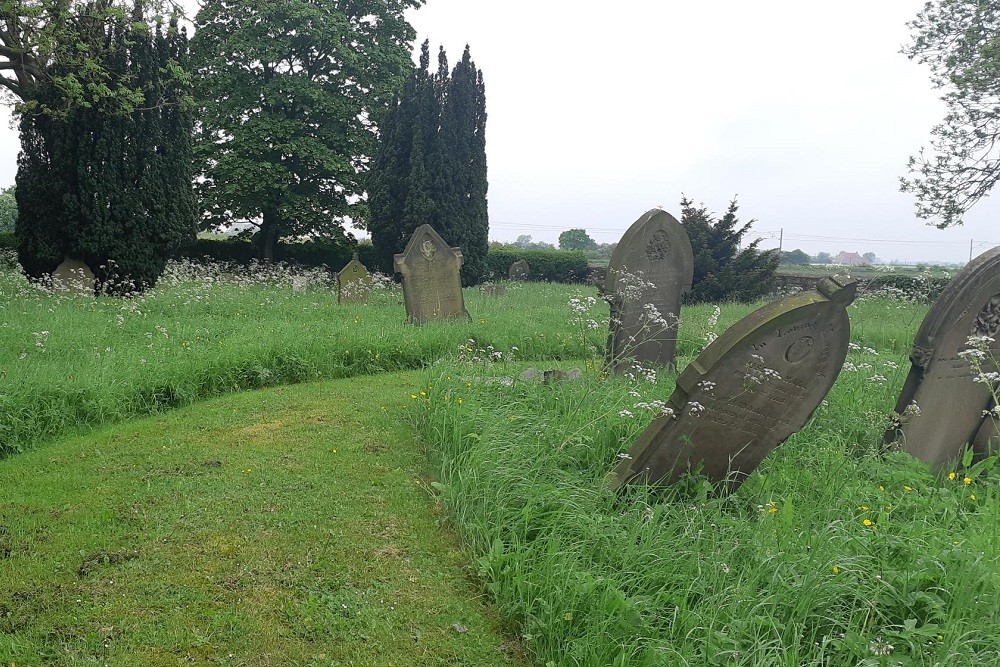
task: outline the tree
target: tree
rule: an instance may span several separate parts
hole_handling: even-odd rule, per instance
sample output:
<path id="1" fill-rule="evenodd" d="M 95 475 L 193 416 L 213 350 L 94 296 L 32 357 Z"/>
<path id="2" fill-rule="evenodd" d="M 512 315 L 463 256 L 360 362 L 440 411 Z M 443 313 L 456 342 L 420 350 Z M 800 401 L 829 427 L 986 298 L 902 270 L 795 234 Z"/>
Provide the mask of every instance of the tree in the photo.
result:
<path id="1" fill-rule="evenodd" d="M 862 256 L 866 264 L 873 265 L 881 263 L 880 259 L 879 259 L 875 253 L 871 252 L 865 252 Z"/>
<path id="2" fill-rule="evenodd" d="M 741 225 L 737 217 L 738 205 L 734 197 L 722 219 L 716 220 L 703 204 L 696 207 L 691 200 L 682 196 L 681 203 L 683 224 L 690 240 L 694 257 L 694 272 L 692 290 L 684 296 L 689 303 L 737 301 L 748 302 L 762 298 L 773 290 L 775 285 L 775 271 L 781 258 L 777 251 L 761 251 L 757 249 L 760 239 L 753 241 L 744 250 L 739 249 L 742 238 L 748 233 L 755 219 Z"/>
<path id="3" fill-rule="evenodd" d="M 596 249 L 598 246 L 595 240 L 590 237 L 584 229 L 577 228 L 564 231 L 558 236 L 558 246 L 560 250 L 579 250 L 584 251 Z"/>
<path id="4" fill-rule="evenodd" d="M 931 130 L 930 153 L 923 150 L 909 161 L 910 178 L 901 178 L 901 190 L 916 195 L 916 215 L 941 228 L 961 224 L 965 213 L 992 190 L 1000 178 L 1000 37 L 1000 4 L 981 0 L 931 0 L 908 26 L 913 30 L 913 42 L 903 50 L 909 58 L 930 67 L 932 84 L 943 91 L 942 97 L 947 109 L 944 120 Z"/>
<path id="5" fill-rule="evenodd" d="M 810 262 L 810 256 L 798 248 L 794 250 L 781 252 L 781 264 L 792 265 L 808 265 Z"/>
<path id="6" fill-rule="evenodd" d="M 192 53 L 198 78 L 196 94 L 200 106 L 196 153 L 199 170 L 198 190 L 205 213 L 203 229 L 238 222 L 256 224 L 262 259 L 271 260 L 281 235 L 320 235 L 345 240 L 344 223 L 362 220 L 366 214 L 363 178 L 375 149 L 376 123 L 382 119 L 397 84 L 410 66 L 409 46 L 416 33 L 404 18 L 404 9 L 420 6 L 424 0 L 352 0 L 291 0 L 275 3 L 240 0 L 206 0 L 197 14 Z"/>
<path id="7" fill-rule="evenodd" d="M 13 232 L 17 215 L 17 204 L 15 198 L 15 186 L 10 186 L 0 189 L 0 232 Z"/>
<path id="8" fill-rule="evenodd" d="M 72 66 L 56 62 L 49 67 L 49 76 L 33 88 L 35 109 L 61 109 L 60 113 L 24 112 L 20 115 L 21 152 L 18 159 L 16 196 L 18 215 L 15 229 L 19 261 L 27 276 L 41 279 L 67 257 L 81 259 L 93 269 L 102 291 L 124 294 L 154 285 L 172 251 L 195 238 L 195 205 L 191 188 L 190 141 L 193 119 L 184 67 L 188 39 L 175 20 L 149 28 L 136 13 L 132 21 L 83 26 L 88 33 L 78 39 L 103 41 L 94 65 L 108 76 L 108 89 L 130 89 L 140 96 L 132 113 L 124 113 L 117 100 L 98 94 L 88 97 L 85 104 L 66 105 L 61 99 L 65 93 L 59 84 Z"/>
<path id="9" fill-rule="evenodd" d="M 107 69 L 110 61 L 104 51 L 112 46 L 104 37 L 114 30 L 125 28 L 129 23 L 154 22 L 161 17 L 164 3 L 138 0 L 0 0 L 0 98 L 15 99 L 19 112 L 64 116 L 71 110 L 100 102 L 106 115 L 130 114 L 144 102 L 144 94 L 127 79 L 123 79 Z M 58 95 L 39 95 L 40 88 L 47 87 L 60 91 Z"/>
<path id="10" fill-rule="evenodd" d="M 819 252 L 813 259 L 816 264 L 820 264 L 824 265 L 833 263 L 833 258 L 831 254 L 827 252 Z"/>
<path id="11" fill-rule="evenodd" d="M 486 105 L 482 71 L 477 70 L 467 45 L 461 61 L 450 72 L 446 52 L 439 48 L 436 74 L 430 72 L 429 42 L 425 41 L 421 48 L 418 66 L 412 69 L 381 126 L 378 148 L 368 182 L 370 216 L 369 226 L 380 269 L 392 272 L 392 255 L 402 251 L 413 231 L 422 224 L 430 224 L 450 244 L 461 247 L 463 252 L 462 282 L 467 286 L 479 282 L 485 274 L 485 260 L 488 247 L 487 166 L 485 147 Z"/>

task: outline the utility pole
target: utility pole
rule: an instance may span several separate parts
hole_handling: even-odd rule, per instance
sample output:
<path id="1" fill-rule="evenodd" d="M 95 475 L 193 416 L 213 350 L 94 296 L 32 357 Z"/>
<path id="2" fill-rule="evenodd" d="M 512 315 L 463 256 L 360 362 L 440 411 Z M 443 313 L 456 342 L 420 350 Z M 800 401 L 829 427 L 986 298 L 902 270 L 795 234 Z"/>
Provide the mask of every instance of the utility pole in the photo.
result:
<path id="1" fill-rule="evenodd" d="M 970 241 L 969 262 L 971 262 L 973 258 L 973 239 L 970 239 Z"/>
<path id="2" fill-rule="evenodd" d="M 781 253 L 783 246 L 783 228 L 781 228 L 779 232 L 779 254 Z"/>

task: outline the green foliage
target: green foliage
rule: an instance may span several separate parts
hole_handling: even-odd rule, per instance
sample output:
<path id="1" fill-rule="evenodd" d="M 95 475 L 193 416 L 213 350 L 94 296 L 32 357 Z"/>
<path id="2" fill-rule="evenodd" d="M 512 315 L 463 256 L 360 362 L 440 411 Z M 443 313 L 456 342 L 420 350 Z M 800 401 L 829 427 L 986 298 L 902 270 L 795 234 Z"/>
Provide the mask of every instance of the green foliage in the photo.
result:
<path id="1" fill-rule="evenodd" d="M 561 232 L 558 238 L 559 250 L 578 250 L 583 251 L 596 250 L 598 246 L 595 240 L 590 237 L 584 229 L 572 229 Z"/>
<path id="2" fill-rule="evenodd" d="M 377 268 L 391 274 L 393 255 L 402 251 L 415 229 L 423 224 L 430 224 L 448 244 L 463 248 L 462 282 L 467 286 L 480 282 L 486 271 L 486 256 L 488 247 L 487 170 L 485 147 L 486 106 L 482 72 L 477 69 L 466 46 L 462 59 L 449 74 L 447 58 L 443 48 L 439 51 L 437 74 L 430 73 L 429 41 L 422 44 L 418 67 L 414 68 L 394 102 L 381 128 L 378 147 L 368 181 L 370 220 L 368 224 L 378 255 Z"/>
<path id="3" fill-rule="evenodd" d="M 903 51 L 911 59 L 930 67 L 933 86 L 943 91 L 942 99 L 947 108 L 944 120 L 931 130 L 930 152 L 923 150 L 909 161 L 910 178 L 901 179 L 902 190 L 914 194 L 916 214 L 940 228 L 961 224 L 964 214 L 991 191 L 1000 179 L 1000 151 L 997 146 L 1000 132 L 1000 50 L 997 46 L 1000 33 L 1000 4 L 978 0 L 933 0 L 926 3 L 916 18 L 908 24 L 913 32 L 913 42 Z"/>
<path id="4" fill-rule="evenodd" d="M 737 217 L 738 205 L 734 197 L 722 219 L 716 220 L 703 203 L 698 208 L 688 198 L 681 198 L 682 222 L 690 240 L 694 257 L 694 273 L 692 290 L 684 296 L 687 303 L 749 302 L 759 299 L 773 291 L 775 284 L 775 272 L 781 256 L 775 251 L 762 252 L 757 249 L 760 239 L 755 240 L 740 251 L 740 243 L 756 220 L 751 220 L 741 225 Z"/>
<path id="5" fill-rule="evenodd" d="M 827 252 L 819 252 L 813 259 L 814 263 L 824 265 L 833 263 L 833 258 L 831 254 Z"/>
<path id="6" fill-rule="evenodd" d="M 374 247 L 368 243 L 354 244 L 333 242 L 328 239 L 317 239 L 309 241 L 280 244 L 274 259 L 278 261 L 291 263 L 306 268 L 326 267 L 332 271 L 340 271 L 352 258 L 354 253 L 358 253 L 359 261 L 367 267 L 373 267 L 375 263 Z M 237 238 L 223 239 L 208 239 L 200 238 L 192 245 L 184 248 L 177 256 L 197 261 L 210 261 L 231 263 L 247 266 L 257 259 L 257 246 L 249 240 Z"/>
<path id="7" fill-rule="evenodd" d="M 588 272 L 588 262 L 585 254 L 578 251 L 518 249 L 517 248 L 490 248 L 487 258 L 486 276 L 490 279 L 506 279 L 510 267 L 515 261 L 523 259 L 530 265 L 530 281 L 541 281 L 565 283 L 581 283 L 586 279 Z"/>
<path id="8" fill-rule="evenodd" d="M 810 263 L 810 256 L 798 248 L 791 251 L 783 251 L 781 255 L 781 264 L 792 265 L 805 265 Z"/>
<path id="9" fill-rule="evenodd" d="M 122 77 L 113 64 L 114 56 L 108 52 L 118 48 L 106 35 L 131 30 L 144 33 L 150 25 L 164 21 L 161 12 L 165 3 L 109 0 L 0 0 L 0 91 L 18 101 L 16 109 L 22 113 L 65 118 L 73 110 L 99 104 L 106 114 L 130 116 L 147 102 L 145 92 L 127 77 Z M 47 87 L 58 89 L 59 95 L 44 94 Z"/>
<path id="10" fill-rule="evenodd" d="M 0 189 L 0 233 L 9 232 L 13 232 L 17 216 L 17 205 L 15 197 L 15 186 L 8 186 L 10 187 Z"/>
<path id="11" fill-rule="evenodd" d="M 199 167 L 198 191 L 205 212 L 204 229 L 235 222 L 249 222 L 259 226 L 260 257 L 273 260 L 278 239 L 283 236 L 321 235 L 338 241 L 344 238 L 344 222 L 364 215 L 362 177 L 375 146 L 374 123 L 381 119 L 397 82 L 409 68 L 409 45 L 415 34 L 403 15 L 405 9 L 420 5 L 422 0 L 402 0 L 390 3 L 367 0 L 355 2 L 293 0 L 278 3 L 212 0 L 202 3 L 195 20 L 197 28 L 192 44 L 199 114 L 196 156 Z"/>
<path id="12" fill-rule="evenodd" d="M 18 206 L 17 233 L 19 261 L 27 274 L 38 279 L 50 273 L 66 256 L 84 260 L 96 274 L 101 292 L 125 293 L 155 285 L 171 252 L 194 239 L 196 213 L 191 184 L 191 135 L 194 119 L 187 97 L 188 85 L 183 69 L 187 54 L 187 35 L 173 21 L 167 26 L 109 24 L 105 32 L 88 33 L 87 39 L 103 39 L 100 66 L 112 79 L 112 88 L 131 86 L 142 96 L 141 107 L 130 114 L 119 113 L 116 104 L 101 97 L 91 98 L 87 105 L 71 105 L 63 115 L 22 113 L 20 120 L 21 153 L 18 162 L 16 197 Z M 64 90 L 51 80 L 35 88 L 35 99 L 48 108 L 60 107 Z M 48 68 L 51 74 L 73 74 L 58 64 Z"/>

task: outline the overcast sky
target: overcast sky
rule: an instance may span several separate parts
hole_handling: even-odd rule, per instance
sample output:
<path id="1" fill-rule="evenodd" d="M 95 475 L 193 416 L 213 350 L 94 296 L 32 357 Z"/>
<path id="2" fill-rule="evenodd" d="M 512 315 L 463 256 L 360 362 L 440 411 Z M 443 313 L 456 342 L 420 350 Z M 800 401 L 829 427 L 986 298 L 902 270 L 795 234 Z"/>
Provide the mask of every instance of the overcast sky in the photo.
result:
<path id="1" fill-rule="evenodd" d="M 940 231 L 914 217 L 912 197 L 899 192 L 899 177 L 905 173 L 907 158 L 927 143 L 930 128 L 944 116 L 926 70 L 899 53 L 908 38 L 906 23 L 916 15 L 924 0 L 846 0 L 832 4 L 785 0 L 686 2 L 675 0 L 432 0 L 410 16 L 421 40 L 430 38 L 433 51 L 442 43 L 454 64 L 467 42 L 487 84 L 490 238 L 511 241 L 523 234 L 554 243 L 562 230 L 584 227 L 598 242 L 613 242 L 646 210 L 659 206 L 678 216 L 681 193 L 719 213 L 736 194 L 743 219 L 757 218 L 752 234 L 765 238 L 762 247 L 776 247 L 783 228 L 785 250 L 871 252 L 886 260 L 968 260 L 972 240 L 975 255 L 1000 242 L 1000 194 L 975 208 L 962 228 Z M 0 186 L 13 183 L 18 145 L 5 109 L 0 124 Z"/>

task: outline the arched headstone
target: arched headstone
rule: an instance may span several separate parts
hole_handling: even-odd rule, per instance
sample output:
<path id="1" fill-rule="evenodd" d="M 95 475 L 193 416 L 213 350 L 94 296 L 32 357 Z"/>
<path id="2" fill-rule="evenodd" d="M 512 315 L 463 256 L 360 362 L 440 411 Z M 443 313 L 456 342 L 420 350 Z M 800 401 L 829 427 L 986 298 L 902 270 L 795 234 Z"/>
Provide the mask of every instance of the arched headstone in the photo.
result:
<path id="1" fill-rule="evenodd" d="M 848 350 L 850 327 L 846 308 L 855 298 L 857 283 L 827 277 L 816 290 L 803 292 L 766 305 L 740 320 L 713 342 L 680 374 L 664 414 L 650 423 L 609 478 L 614 487 L 629 483 L 671 484 L 687 471 L 699 471 L 724 491 L 733 492 L 772 450 L 803 426 L 828 392 L 840 372 Z"/>
<path id="2" fill-rule="evenodd" d="M 371 288 L 371 278 L 367 269 L 359 260 L 356 252 L 352 260 L 337 274 L 338 294 L 338 303 L 347 303 L 362 304 L 367 302 L 368 294 Z"/>
<path id="3" fill-rule="evenodd" d="M 627 370 L 637 363 L 643 365 L 674 366 L 677 334 L 682 294 L 691 288 L 694 266 L 691 245 L 684 227 L 670 214 L 656 208 L 642 215 L 624 234 L 611 255 L 605 289 L 611 300 L 611 323 L 606 356 L 608 366 L 617 371 Z"/>
<path id="4" fill-rule="evenodd" d="M 417 325 L 432 320 L 470 318 L 465 306 L 460 277 L 460 269 L 463 263 L 462 249 L 450 247 L 431 226 L 425 224 L 415 230 L 403 253 L 394 255 L 394 269 L 402 275 L 404 299 L 408 320 Z"/>
<path id="5" fill-rule="evenodd" d="M 984 417 L 984 411 L 993 407 L 990 385 L 972 381 L 977 374 L 970 362 L 958 354 L 969 347 L 969 336 L 985 336 L 1000 340 L 1000 246 L 984 253 L 965 266 L 945 288 L 925 317 L 917 333 L 910 356 L 911 367 L 896 405 L 897 421 L 891 425 L 886 434 L 887 442 L 898 442 L 905 451 L 939 469 L 955 461 L 968 443 L 984 448 L 994 427 L 991 417 Z M 988 343 L 993 357 L 1000 355 L 1000 342 Z"/>
<path id="6" fill-rule="evenodd" d="M 527 261 L 523 259 L 519 259 L 511 264 L 508 271 L 508 278 L 512 281 L 527 281 L 530 275 L 530 267 Z"/>
<path id="7" fill-rule="evenodd" d="M 87 264 L 81 260 L 73 259 L 67 257 L 52 273 L 53 288 L 57 291 L 86 296 L 95 296 L 95 275 Z"/>

